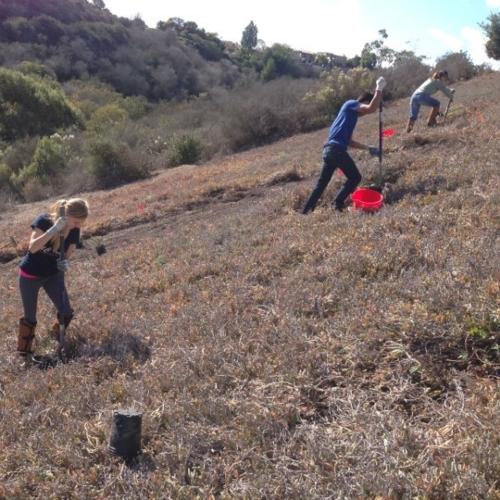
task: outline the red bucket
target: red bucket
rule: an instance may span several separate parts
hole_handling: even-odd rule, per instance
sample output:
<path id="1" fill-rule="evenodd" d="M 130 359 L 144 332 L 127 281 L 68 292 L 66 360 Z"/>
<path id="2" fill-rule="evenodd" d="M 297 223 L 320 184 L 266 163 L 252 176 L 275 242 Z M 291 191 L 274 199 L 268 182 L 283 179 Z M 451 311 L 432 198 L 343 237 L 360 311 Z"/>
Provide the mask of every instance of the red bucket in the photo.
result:
<path id="1" fill-rule="evenodd" d="M 377 191 L 371 189 L 365 188 L 358 188 L 351 196 L 352 201 L 355 208 L 360 209 L 367 212 L 376 212 L 382 207 L 383 203 L 383 196 Z"/>

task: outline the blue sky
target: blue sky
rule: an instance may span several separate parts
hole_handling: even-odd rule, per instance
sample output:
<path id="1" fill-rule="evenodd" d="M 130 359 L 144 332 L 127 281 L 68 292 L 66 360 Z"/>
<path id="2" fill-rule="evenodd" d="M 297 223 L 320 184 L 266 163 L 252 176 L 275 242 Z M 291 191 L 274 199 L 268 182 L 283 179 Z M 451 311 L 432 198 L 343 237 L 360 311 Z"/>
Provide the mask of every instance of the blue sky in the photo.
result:
<path id="1" fill-rule="evenodd" d="M 428 63 L 448 51 L 467 50 L 476 64 L 488 62 L 500 70 L 500 64 L 487 58 L 484 48 L 484 35 L 479 25 L 493 12 L 500 12 L 500 0 L 310 0 L 298 2 L 291 0 L 250 0 L 243 2 L 235 0 L 118 0 L 105 0 L 107 8 L 116 15 L 132 18 L 138 15 L 150 26 L 154 27 L 158 21 L 176 17 L 195 22 L 207 31 L 217 33 L 222 39 L 239 42 L 244 28 L 252 19 L 257 26 L 260 38 L 268 45 L 279 42 L 300 50 L 315 52 L 326 51 L 351 57 L 360 53 L 364 43 L 375 39 L 379 29 L 385 28 L 389 35 L 386 45 L 399 50 L 406 48 L 429 57 Z"/>

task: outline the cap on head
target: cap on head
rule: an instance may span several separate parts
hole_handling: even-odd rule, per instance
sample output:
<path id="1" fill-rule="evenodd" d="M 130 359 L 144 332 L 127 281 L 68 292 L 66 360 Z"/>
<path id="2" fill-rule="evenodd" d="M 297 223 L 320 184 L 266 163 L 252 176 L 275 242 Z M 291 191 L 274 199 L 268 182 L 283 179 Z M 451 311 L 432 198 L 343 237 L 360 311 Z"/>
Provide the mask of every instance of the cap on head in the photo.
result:
<path id="1" fill-rule="evenodd" d="M 449 79 L 448 71 L 446 70 L 441 70 L 435 72 L 432 77 L 434 79 L 440 79 L 444 78 Z"/>
<path id="2" fill-rule="evenodd" d="M 364 92 L 357 98 L 358 102 L 365 104 L 369 104 L 372 100 L 374 96 L 373 95 L 372 93 L 368 92 Z"/>

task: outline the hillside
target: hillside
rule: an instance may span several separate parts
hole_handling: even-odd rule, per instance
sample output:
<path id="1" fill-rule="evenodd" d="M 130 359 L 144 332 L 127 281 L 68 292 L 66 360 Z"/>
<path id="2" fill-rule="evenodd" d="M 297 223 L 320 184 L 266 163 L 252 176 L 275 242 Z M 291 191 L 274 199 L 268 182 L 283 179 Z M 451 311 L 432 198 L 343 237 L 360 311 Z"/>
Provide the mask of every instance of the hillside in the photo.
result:
<path id="1" fill-rule="evenodd" d="M 429 131 L 422 115 L 412 136 L 404 133 L 408 100 L 392 102 L 385 112 L 386 125 L 398 131 L 387 143 L 384 176 L 390 187 L 385 207 L 375 215 L 351 212 L 336 216 L 327 205 L 341 179 L 336 174 L 316 213 L 306 217 L 297 212 L 316 179 L 325 129 L 201 165 L 164 170 L 150 179 L 111 190 L 84 194 L 92 208 L 82 249 L 71 264 L 67 285 L 77 315 L 70 328 L 71 362 L 45 371 L 22 366 L 13 351 L 21 305 L 17 288 L 17 258 L 28 238 L 30 220 L 50 203 L 16 205 L 0 215 L 1 246 L 0 375 L 0 497 L 69 498 L 356 498 L 496 498 L 500 493 L 500 459 L 498 213 L 498 161 L 500 150 L 500 75 L 495 73 L 457 84 L 456 101 L 445 124 Z M 143 454 L 129 466 L 107 452 L 112 410 L 130 406 L 143 412 Z M 45 296 L 40 294 L 38 352 L 53 352 L 56 344 L 45 334 L 55 317 Z M 361 142 L 376 143 L 377 116 L 360 119 L 355 135 Z M 378 163 L 364 154 L 353 152 L 367 183 L 374 177 Z M 108 251 L 99 257 L 94 248 L 103 242 Z"/>

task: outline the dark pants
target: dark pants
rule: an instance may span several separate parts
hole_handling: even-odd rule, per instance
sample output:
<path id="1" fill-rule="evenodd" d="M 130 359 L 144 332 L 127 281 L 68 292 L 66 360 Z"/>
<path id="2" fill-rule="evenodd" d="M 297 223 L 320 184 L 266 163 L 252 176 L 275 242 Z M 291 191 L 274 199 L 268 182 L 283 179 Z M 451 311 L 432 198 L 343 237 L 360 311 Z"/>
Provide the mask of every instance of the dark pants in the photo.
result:
<path id="1" fill-rule="evenodd" d="M 38 296 L 40 288 L 43 288 L 56 308 L 59 315 L 65 318 L 70 318 L 73 314 L 64 282 L 64 274 L 60 272 L 58 274 L 47 277 L 42 277 L 34 279 L 25 278 L 21 276 L 19 282 L 24 311 L 24 319 L 32 324 L 36 324 L 36 317 Z"/>
<path id="2" fill-rule="evenodd" d="M 326 146 L 323 150 L 323 164 L 321 170 L 320 176 L 315 187 L 305 205 L 302 212 L 305 214 L 314 209 L 320 197 L 330 181 L 333 174 L 336 168 L 341 168 L 347 179 L 337 194 L 334 203 L 337 209 L 342 210 L 346 199 L 356 188 L 361 180 L 361 175 L 354 162 L 347 152 L 342 148 L 338 146 Z"/>

